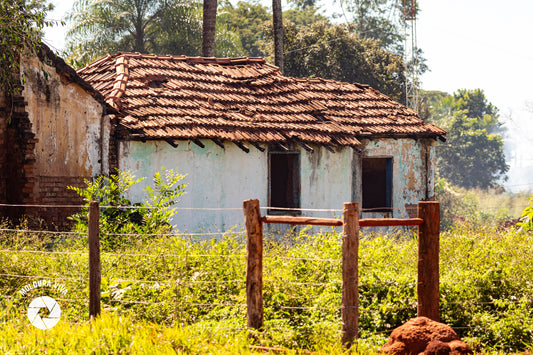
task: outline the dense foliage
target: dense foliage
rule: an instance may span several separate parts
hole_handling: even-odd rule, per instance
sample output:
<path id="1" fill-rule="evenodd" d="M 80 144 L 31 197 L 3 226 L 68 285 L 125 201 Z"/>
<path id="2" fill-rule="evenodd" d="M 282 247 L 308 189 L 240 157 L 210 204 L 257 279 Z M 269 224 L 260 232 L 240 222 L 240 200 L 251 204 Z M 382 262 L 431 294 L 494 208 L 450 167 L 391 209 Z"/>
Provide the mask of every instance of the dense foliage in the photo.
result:
<path id="1" fill-rule="evenodd" d="M 42 0 L 25 1 L 21 0 L 0 0 L 0 87 L 3 92 L 8 95 L 16 92 L 19 88 L 17 80 L 13 74 L 19 72 L 20 64 L 20 56 L 25 50 L 34 53 L 40 48 L 41 39 L 40 36 L 42 28 L 50 26 L 54 23 L 45 19 L 46 11 L 53 8 Z"/>
<path id="2" fill-rule="evenodd" d="M 487 100 L 482 89 L 473 90 L 459 90 L 452 95 L 440 92 L 424 92 L 425 107 L 421 113 L 424 118 L 447 130 L 447 142 L 437 147 L 437 157 L 438 175 L 455 185 L 467 188 L 487 188 L 499 186 L 506 178 L 506 174 L 510 167 L 506 163 L 503 148 L 503 126 L 499 119 L 498 109 Z"/>
<path id="3" fill-rule="evenodd" d="M 501 188 L 495 189 L 467 189 L 452 185 L 446 180 L 442 178 L 436 180 L 435 193 L 436 200 L 440 202 L 441 210 L 441 230 L 449 230 L 461 226 L 468 226 L 468 228 L 479 230 L 493 230 L 499 228 L 508 228 L 512 227 L 516 224 L 521 213 L 528 202 L 528 194 L 507 192 Z"/>
<path id="4" fill-rule="evenodd" d="M 531 196 L 529 200 L 530 202 L 529 206 L 526 207 L 523 211 L 521 216 L 522 218 L 521 222 L 517 224 L 520 228 L 526 231 L 532 231 L 533 229 L 533 196 Z"/>
<path id="5" fill-rule="evenodd" d="M 246 248 L 244 235 L 228 232 L 217 241 L 189 235 L 132 237 L 131 243 L 116 250 L 102 252 L 102 298 L 104 313 L 121 315 L 121 318 L 105 316 L 102 325 L 114 336 L 96 345 L 104 352 L 113 353 L 139 345 L 130 343 L 134 336 L 144 339 L 143 326 L 155 332 L 154 346 L 168 346 L 168 327 L 196 338 L 196 345 L 179 337 L 174 341 L 181 346 L 190 346 L 189 352 L 200 354 L 205 347 L 227 342 L 231 337 L 244 348 L 247 344 L 242 332 L 246 323 L 245 281 L 246 265 Z M 478 351 L 500 350 L 505 352 L 522 351 L 533 345 L 533 301 L 531 250 L 533 235 L 515 232 L 475 232 L 465 228 L 441 234 L 441 316 L 443 321 L 453 326 L 463 339 Z M 333 232 L 309 235 L 304 231 L 290 238 L 265 237 L 264 268 L 265 331 L 255 336 L 255 344 L 316 350 L 320 353 L 338 353 L 340 348 L 341 256 L 341 236 Z M 10 326 L 0 329 L 0 346 L 17 348 L 16 342 L 35 336 L 36 347 L 61 346 L 55 337 L 40 338 L 26 323 L 25 309 L 34 292 L 20 298 L 18 290 L 32 280 L 47 276 L 65 284 L 69 290 L 61 304 L 64 316 L 57 329 L 74 328 L 85 334 L 87 314 L 87 260 L 86 237 L 39 234 L 35 235 L 25 232 L 1 232 L 0 237 L 0 267 L 7 276 L 0 279 L 0 305 L 3 310 L 1 321 Z M 360 352 L 376 352 L 384 343 L 391 330 L 416 315 L 416 239 L 409 233 L 384 236 L 366 233 L 361 236 L 359 253 L 360 263 Z M 82 338 L 69 344 L 93 344 L 95 337 Z M 94 337 L 103 335 L 96 330 Z M 225 337 L 212 336 L 218 332 Z M 197 338 L 202 331 L 206 336 Z"/>

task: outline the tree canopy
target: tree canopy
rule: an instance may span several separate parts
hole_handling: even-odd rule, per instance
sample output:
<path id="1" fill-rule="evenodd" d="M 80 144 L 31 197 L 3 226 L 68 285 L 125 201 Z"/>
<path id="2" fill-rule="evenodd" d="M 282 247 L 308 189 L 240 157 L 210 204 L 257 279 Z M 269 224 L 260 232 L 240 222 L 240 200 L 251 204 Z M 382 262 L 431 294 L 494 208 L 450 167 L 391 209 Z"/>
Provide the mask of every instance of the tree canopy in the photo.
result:
<path id="1" fill-rule="evenodd" d="M 422 113 L 423 117 L 448 131 L 446 144 L 439 145 L 437 156 L 438 175 L 459 186 L 468 188 L 477 187 L 483 188 L 496 187 L 505 179 L 509 167 L 506 163 L 503 148 L 503 126 L 499 119 L 498 109 L 487 100 L 482 89 L 470 90 L 461 89 L 452 95 L 440 92 L 424 92 L 425 106 Z"/>
<path id="2" fill-rule="evenodd" d="M 71 27 L 67 34 L 67 53 L 70 59 L 78 65 L 86 64 L 99 57 L 121 51 L 159 54 L 190 55 L 201 55 L 202 21 L 202 10 L 201 1 L 195 0 L 78 0 L 69 14 L 67 19 Z M 234 56 L 242 54 L 243 50 L 238 35 L 228 30 L 225 25 L 216 23 L 216 41 L 215 56 Z"/>
<path id="3" fill-rule="evenodd" d="M 355 33 L 350 25 L 335 25 L 325 21 L 316 22 L 308 26 L 298 26 L 286 20 L 285 25 L 285 75 L 299 77 L 319 77 L 354 83 L 367 84 L 392 98 L 400 102 L 405 102 L 405 83 L 404 68 L 402 58 L 382 48 L 377 40 L 361 38 Z M 266 46 L 267 59 L 272 56 L 272 47 Z"/>

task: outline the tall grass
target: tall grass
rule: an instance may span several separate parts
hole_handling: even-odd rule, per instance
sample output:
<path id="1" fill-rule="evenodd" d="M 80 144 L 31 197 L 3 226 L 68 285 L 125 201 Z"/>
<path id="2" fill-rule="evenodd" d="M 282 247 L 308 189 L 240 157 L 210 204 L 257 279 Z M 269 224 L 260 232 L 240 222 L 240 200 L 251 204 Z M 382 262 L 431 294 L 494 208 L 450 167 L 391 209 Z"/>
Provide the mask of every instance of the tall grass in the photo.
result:
<path id="1" fill-rule="evenodd" d="M 137 346 L 152 344 L 156 352 L 175 351 L 173 340 L 184 342 L 182 352 L 244 353 L 252 342 L 258 345 L 310 350 L 326 353 L 340 353 L 341 251 L 341 236 L 332 231 L 309 235 L 303 231 L 297 235 L 283 239 L 265 238 L 264 267 L 265 329 L 251 340 L 244 335 L 246 322 L 245 293 L 245 239 L 241 233 L 232 233 L 219 240 L 203 240 L 185 237 L 138 237 L 122 243 L 121 249 L 102 252 L 102 301 L 105 315 L 101 323 L 87 324 L 88 277 L 86 239 L 72 237 L 60 238 L 56 235 L 4 232 L 0 237 L 0 272 L 9 275 L 0 277 L 0 323 L 0 349 L 22 349 L 15 343 L 20 340 L 35 351 L 60 348 L 64 342 L 64 354 L 71 348 L 113 354 L 120 348 L 125 352 L 143 352 Z M 441 320 L 453 327 L 477 351 L 521 351 L 533 345 L 533 267 L 531 263 L 533 236 L 512 231 L 476 231 L 458 228 L 441 234 Z M 386 235 L 363 233 L 360 240 L 360 337 L 358 352 L 377 352 L 393 329 L 416 315 L 416 235 L 409 233 Z M 30 326 L 24 313 L 30 300 L 44 290 L 35 290 L 22 297 L 16 293 L 28 282 L 43 277 L 55 277 L 69 289 L 65 296 L 48 289 L 45 293 L 59 300 L 64 314 L 58 326 L 44 333 Z"/>

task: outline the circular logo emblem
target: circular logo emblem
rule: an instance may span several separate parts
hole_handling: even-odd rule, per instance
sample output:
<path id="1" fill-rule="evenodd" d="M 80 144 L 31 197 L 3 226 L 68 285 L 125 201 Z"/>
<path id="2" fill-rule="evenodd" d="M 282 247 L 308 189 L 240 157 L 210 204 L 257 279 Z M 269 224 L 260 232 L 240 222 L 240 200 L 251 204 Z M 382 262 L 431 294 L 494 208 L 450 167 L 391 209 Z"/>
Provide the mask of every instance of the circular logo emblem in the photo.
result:
<path id="1" fill-rule="evenodd" d="M 44 330 L 50 329 L 56 325 L 59 321 L 61 313 L 61 310 L 56 300 L 50 297 L 46 296 L 41 296 L 32 300 L 29 306 L 27 314 L 29 319 L 30 323 L 37 328 Z"/>

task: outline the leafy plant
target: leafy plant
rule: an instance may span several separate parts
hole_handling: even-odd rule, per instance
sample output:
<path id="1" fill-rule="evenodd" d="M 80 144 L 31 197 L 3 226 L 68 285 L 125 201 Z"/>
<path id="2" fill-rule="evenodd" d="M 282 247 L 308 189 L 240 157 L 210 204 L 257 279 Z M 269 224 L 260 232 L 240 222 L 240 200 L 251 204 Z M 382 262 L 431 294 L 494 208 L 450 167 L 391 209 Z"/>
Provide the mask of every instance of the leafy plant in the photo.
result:
<path id="1" fill-rule="evenodd" d="M 171 221 L 177 210 L 170 208 L 177 203 L 187 184 L 178 184 L 185 177 L 173 169 L 155 173 L 153 180 L 153 186 L 147 186 L 144 190 L 147 196 L 146 201 L 133 203 L 127 196 L 132 186 L 141 182 L 145 178 L 137 178 L 130 172 L 120 171 L 109 176 L 99 176 L 94 181 L 84 180 L 87 187 L 83 188 L 72 186 L 66 188 L 73 190 L 85 200 L 85 206 L 80 213 L 74 214 L 70 218 L 76 222 L 74 229 L 81 232 L 86 232 L 88 228 L 87 214 L 90 201 L 98 201 L 102 209 L 100 216 L 100 233 L 102 242 L 111 246 L 116 246 L 121 234 L 149 234 L 168 233 L 172 231 Z"/>
<path id="2" fill-rule="evenodd" d="M 524 209 L 521 216 L 522 216 L 522 221 L 516 224 L 521 227 L 521 230 L 533 230 L 533 196 L 529 198 L 530 204 L 530 205 Z"/>

